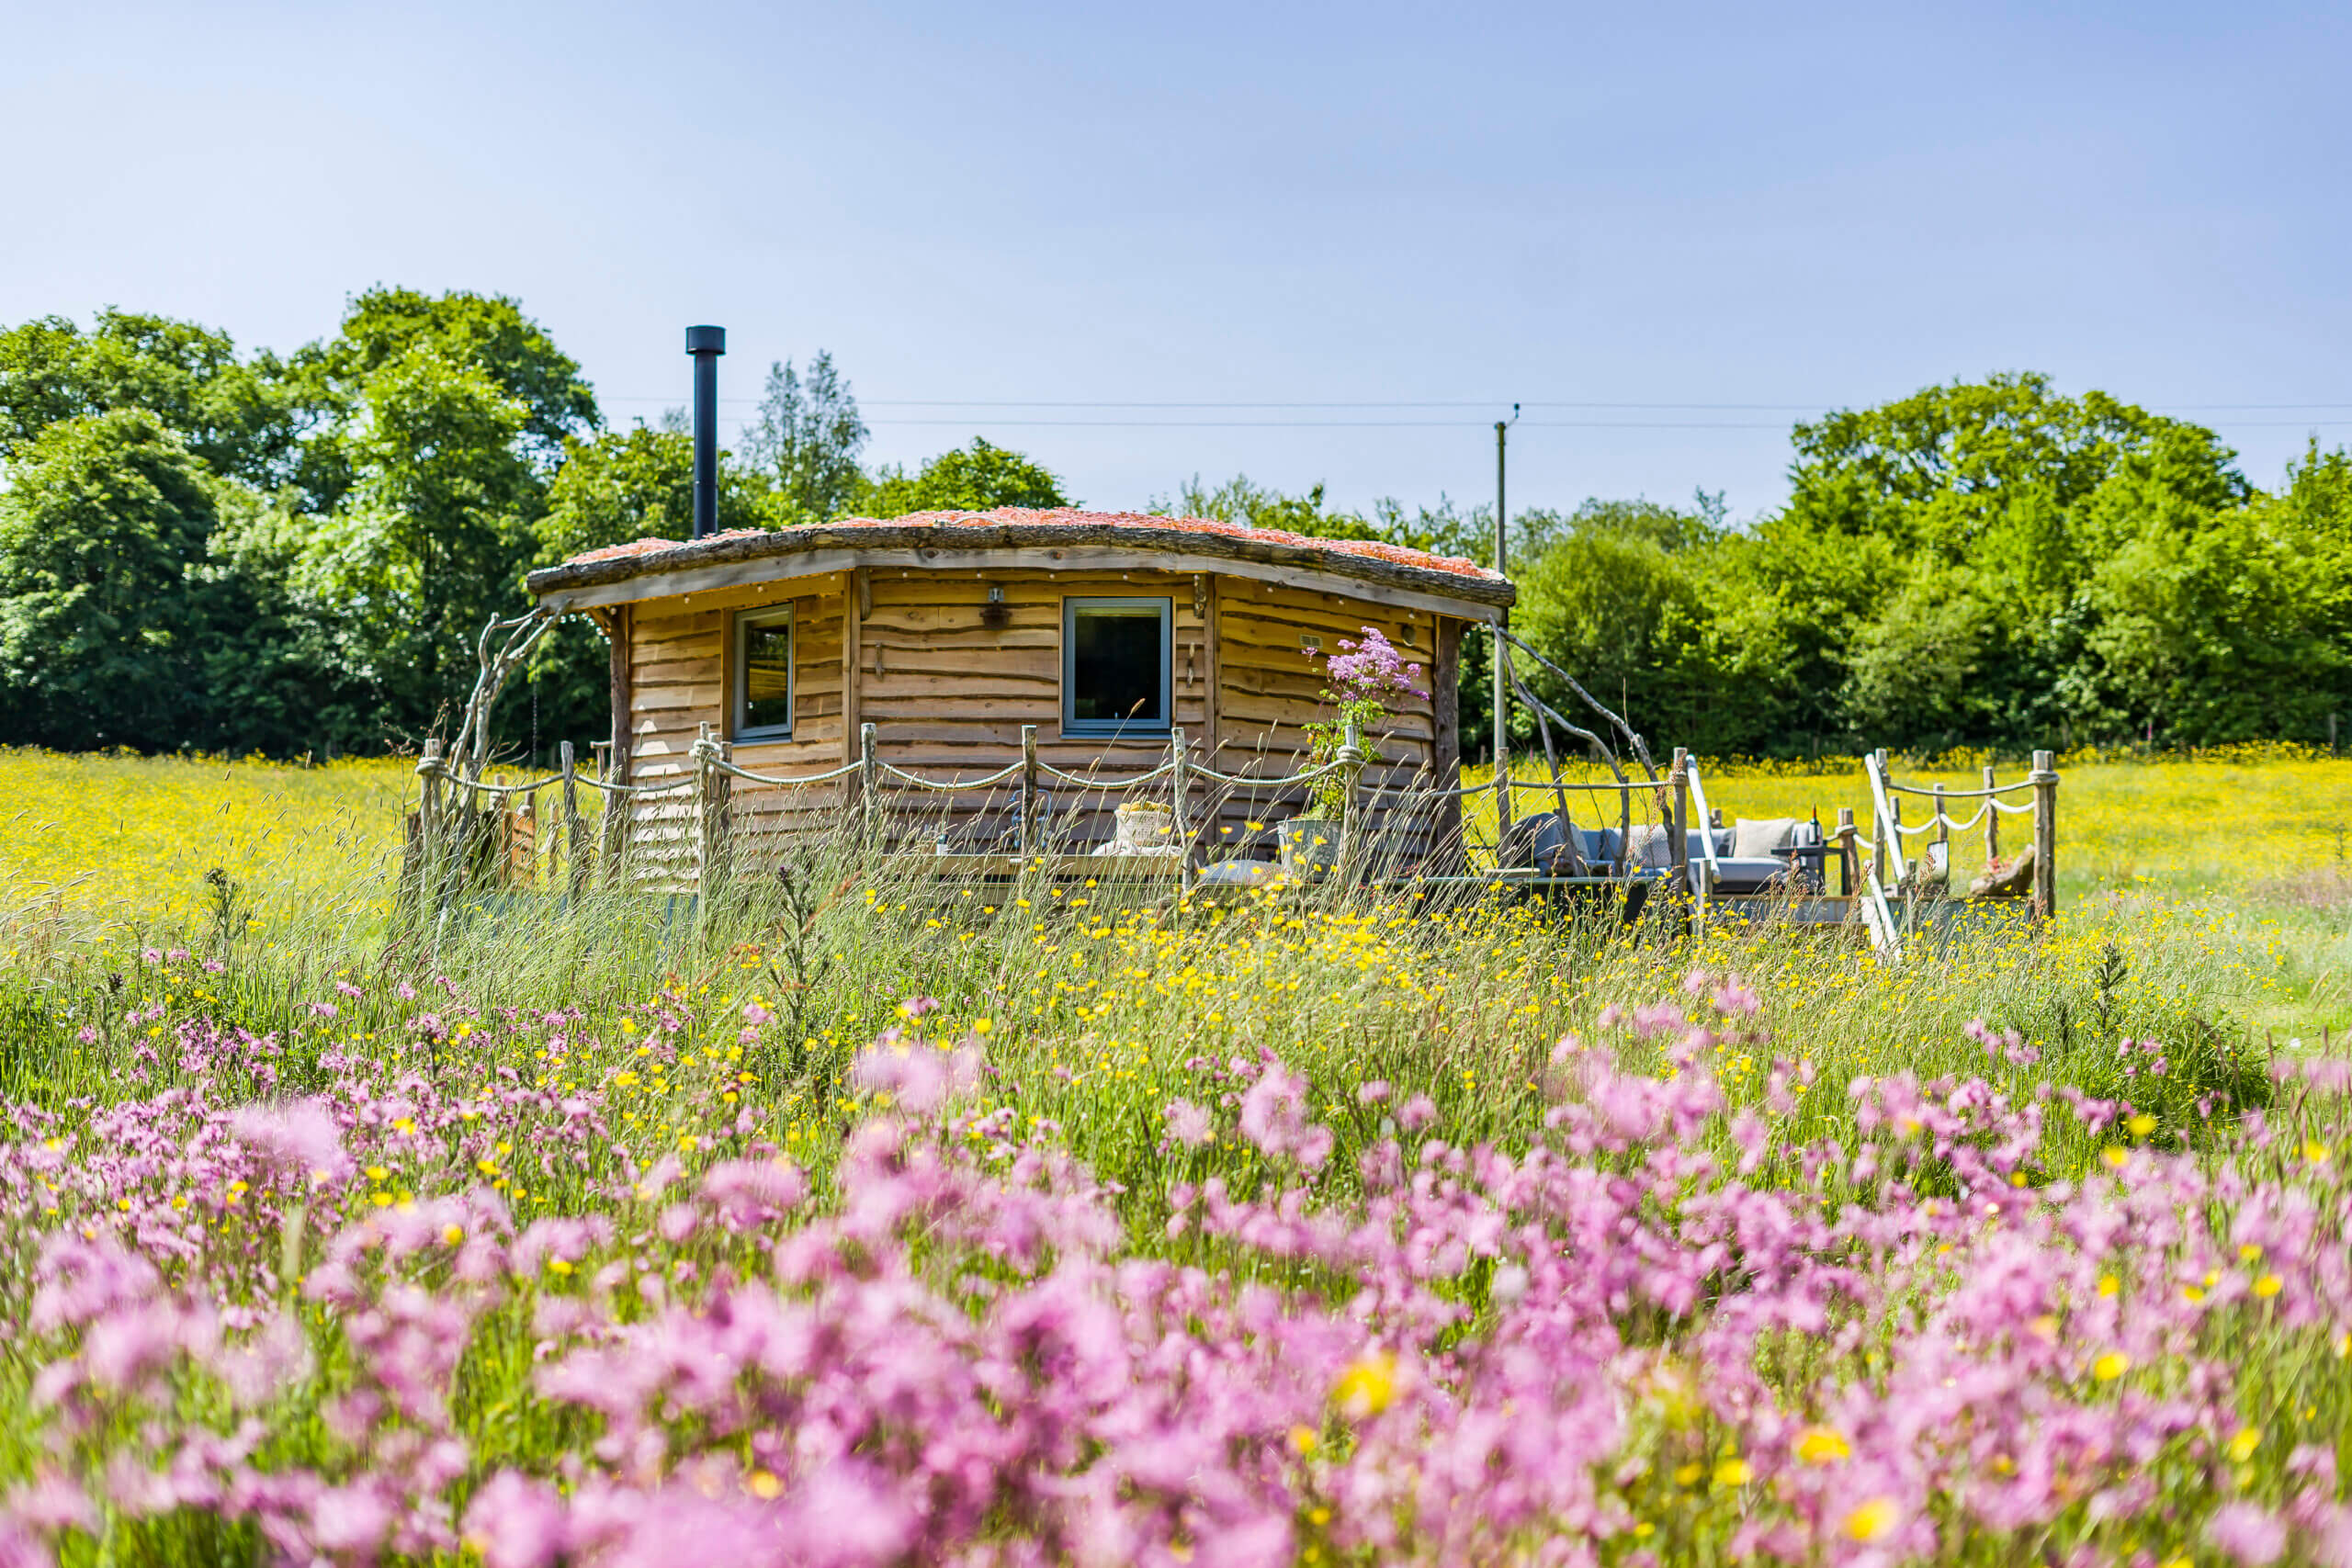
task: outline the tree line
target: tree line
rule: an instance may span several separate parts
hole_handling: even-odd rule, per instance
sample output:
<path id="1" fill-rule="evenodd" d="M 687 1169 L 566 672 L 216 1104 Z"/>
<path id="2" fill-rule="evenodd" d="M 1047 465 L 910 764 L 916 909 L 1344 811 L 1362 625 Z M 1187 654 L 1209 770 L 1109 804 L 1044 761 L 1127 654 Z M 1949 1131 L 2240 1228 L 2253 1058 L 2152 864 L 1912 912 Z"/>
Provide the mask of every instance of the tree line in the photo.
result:
<path id="1" fill-rule="evenodd" d="M 487 618 L 523 608 L 522 576 L 582 550 L 641 536 L 684 537 L 691 521 L 691 437 L 682 414 L 611 428 L 579 367 L 511 298 L 378 288 L 351 299 L 335 333 L 286 355 L 240 351 L 225 333 L 156 316 L 107 310 L 87 326 L 52 316 L 0 331 L 0 743 L 283 755 L 401 750 L 445 724 L 473 675 L 472 639 Z M 2068 398 L 2038 375 L 1999 375 L 1795 425 L 1787 504 L 1738 525 L 1702 490 L 1688 506 L 1609 500 L 1512 515 L 1513 627 L 1657 740 L 1713 753 L 1793 754 L 1865 745 L 2006 747 L 2147 737 L 2164 744 L 2324 737 L 2329 716 L 2352 706 L 2352 458 L 2313 445 L 2274 491 L 2249 483 L 2214 432 L 2092 392 Z M 848 382 L 826 355 L 771 368 L 757 414 L 721 461 L 719 525 L 776 528 L 842 515 L 1071 503 L 1059 479 L 1031 457 L 977 439 L 911 468 L 863 463 L 867 433 Z M 1196 479 L 1151 508 L 1491 558 L 1491 510 L 1383 501 L 1364 513 L 1236 479 L 1210 488 Z M 509 747 L 537 753 L 605 731 L 605 651 L 592 627 L 569 623 L 548 639 L 503 713 Z M 1464 735 L 1487 734 L 1486 639 L 1464 644 Z M 1518 671 L 1539 694 L 1565 707 L 1567 694 L 1540 669 Z"/>

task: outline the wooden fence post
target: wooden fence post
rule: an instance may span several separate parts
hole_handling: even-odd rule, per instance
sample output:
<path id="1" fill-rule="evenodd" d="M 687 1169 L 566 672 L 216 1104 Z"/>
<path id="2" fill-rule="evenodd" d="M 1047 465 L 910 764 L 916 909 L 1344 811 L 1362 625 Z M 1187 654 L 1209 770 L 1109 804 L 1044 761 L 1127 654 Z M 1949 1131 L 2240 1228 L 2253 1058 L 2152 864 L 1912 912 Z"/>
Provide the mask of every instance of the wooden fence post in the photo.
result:
<path id="1" fill-rule="evenodd" d="M 1999 859 L 1999 818 L 2001 814 L 1996 804 L 1998 798 L 1990 793 L 1996 788 L 1996 776 L 1995 767 L 1988 763 L 1982 769 L 1982 781 L 1985 795 L 1984 850 L 1988 872 L 1998 866 Z"/>
<path id="2" fill-rule="evenodd" d="M 2053 752 L 2037 750 L 2032 755 L 2034 802 L 2034 899 L 2044 919 L 2054 916 L 2057 908 L 2055 854 L 2055 821 L 2058 783 Z"/>
<path id="3" fill-rule="evenodd" d="M 1024 863 L 1036 852 L 1035 821 L 1037 795 L 1037 725 L 1028 724 L 1021 727 L 1023 770 L 1018 788 L 1018 819 L 1016 836 L 1017 852 Z"/>
<path id="4" fill-rule="evenodd" d="M 713 829 L 718 878 L 722 884 L 731 879 L 736 848 L 732 810 L 732 776 L 713 767 Z M 733 746 L 730 740 L 715 740 L 715 762 L 731 766 L 733 762 Z"/>
<path id="5" fill-rule="evenodd" d="M 562 811 L 563 828 L 561 848 L 566 885 L 571 897 L 575 901 L 584 895 L 587 886 L 587 862 L 584 824 L 580 815 L 575 746 L 568 739 L 560 743 L 560 758 L 562 780 Z"/>
<path id="6" fill-rule="evenodd" d="M 1359 797 L 1360 781 L 1364 763 L 1358 721 L 1352 713 L 1344 718 L 1341 742 L 1335 758 L 1340 767 L 1344 791 L 1340 828 L 1339 866 L 1341 876 L 1351 880 L 1356 873 L 1361 837 L 1363 807 Z"/>
<path id="7" fill-rule="evenodd" d="M 1673 802 L 1669 852 L 1673 886 L 1672 896 L 1687 908 L 1690 897 L 1690 796 L 1687 747 L 1675 747 L 1670 764 Z"/>
<path id="8" fill-rule="evenodd" d="M 419 770 L 421 781 L 419 835 L 419 871 L 417 891 L 420 909 L 430 906 L 432 890 L 438 887 L 445 834 L 442 807 L 442 742 L 437 739 L 425 739 Z"/>
<path id="9" fill-rule="evenodd" d="M 717 754 L 708 722 L 702 722 L 690 750 L 693 765 L 692 799 L 695 837 L 695 891 L 703 911 L 707 916 L 712 897 L 718 889 L 720 852 L 717 789 L 719 778 L 713 765 Z"/>
<path id="10" fill-rule="evenodd" d="M 633 809 L 629 795 L 607 791 L 605 795 L 602 842 L 604 885 L 611 889 L 627 884 L 627 864 Z M 605 781 L 613 785 L 627 786 L 631 771 L 628 741 L 608 743 L 609 760 Z"/>
<path id="11" fill-rule="evenodd" d="M 1180 894 L 1189 894 L 1193 886 L 1192 855 L 1193 848 L 1188 806 L 1189 780 L 1189 758 L 1185 731 L 1181 726 L 1171 727 L 1171 833 L 1179 852 Z"/>
<path id="12" fill-rule="evenodd" d="M 1839 895 L 1850 898 L 1856 894 L 1855 880 L 1856 828 L 1853 807 L 1838 807 L 1836 833 L 1839 851 Z"/>
<path id="13" fill-rule="evenodd" d="M 876 726 L 866 721 L 860 726 L 861 791 L 860 798 L 861 836 L 869 848 L 875 846 L 879 831 L 880 777 L 878 768 Z"/>

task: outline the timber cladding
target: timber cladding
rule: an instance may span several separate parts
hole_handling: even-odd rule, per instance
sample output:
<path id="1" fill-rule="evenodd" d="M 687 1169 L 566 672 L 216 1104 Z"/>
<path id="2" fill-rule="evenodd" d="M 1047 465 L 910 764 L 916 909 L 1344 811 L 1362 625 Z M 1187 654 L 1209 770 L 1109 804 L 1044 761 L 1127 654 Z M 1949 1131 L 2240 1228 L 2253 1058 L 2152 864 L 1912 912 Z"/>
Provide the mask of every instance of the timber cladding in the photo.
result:
<path id="1" fill-rule="evenodd" d="M 637 600 L 618 627 L 626 640 L 632 781 L 656 784 L 691 772 L 690 750 L 703 724 L 732 741 L 736 615 L 789 606 L 793 617 L 791 736 L 735 741 L 732 761 L 752 772 L 806 776 L 857 758 L 857 725 L 872 723 L 882 760 L 940 783 L 996 771 L 1020 758 L 1022 727 L 1035 725 L 1041 762 L 1113 782 L 1158 767 L 1168 756 L 1168 733 L 1063 735 L 1064 601 L 1072 598 L 1165 598 L 1170 604 L 1170 679 L 1173 722 L 1185 729 L 1195 758 L 1219 772 L 1274 775 L 1293 772 L 1306 756 L 1308 723 L 1326 716 L 1324 660 L 1375 626 L 1430 680 L 1463 622 L 1420 608 L 1374 603 L 1346 592 L 1347 581 L 1299 571 L 1292 583 L 1194 571 L 1006 569 L 982 571 L 880 565 Z M 1456 740 L 1427 699 L 1395 705 L 1388 724 L 1365 738 L 1367 784 L 1401 784 L 1409 776 L 1452 784 Z M 729 808 L 740 830 L 787 829 L 802 812 L 848 802 L 855 783 L 788 792 L 737 780 Z M 638 800 L 631 815 L 635 850 L 651 872 L 691 858 L 691 803 L 684 793 Z M 1219 803 L 1219 831 L 1251 817 L 1288 815 L 1300 803 L 1243 795 Z M 1049 784 L 1060 808 L 1101 818 L 1085 836 L 1108 837 L 1111 797 Z M 998 801 L 934 795 L 910 804 L 937 807 L 947 825 L 1010 808 L 1003 790 Z"/>

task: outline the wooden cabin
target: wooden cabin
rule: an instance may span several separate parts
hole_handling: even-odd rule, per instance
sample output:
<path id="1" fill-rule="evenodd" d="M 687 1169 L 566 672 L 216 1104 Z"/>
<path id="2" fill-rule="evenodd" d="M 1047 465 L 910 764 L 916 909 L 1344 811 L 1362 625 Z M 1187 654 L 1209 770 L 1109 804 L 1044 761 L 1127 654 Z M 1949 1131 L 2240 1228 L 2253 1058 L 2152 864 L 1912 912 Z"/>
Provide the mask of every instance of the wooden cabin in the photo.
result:
<path id="1" fill-rule="evenodd" d="M 802 777 L 859 760 L 862 725 L 874 725 L 880 760 L 934 781 L 976 777 L 1022 760 L 1023 726 L 1035 726 L 1042 762 L 1112 781 L 1159 766 L 1181 727 L 1193 760 L 1218 772 L 1270 777 L 1292 773 L 1307 750 L 1304 726 L 1323 713 L 1324 660 L 1371 626 L 1422 668 L 1431 699 L 1401 706 L 1382 731 L 1365 737 L 1367 786 L 1397 788 L 1415 779 L 1453 785 L 1460 754 L 1454 689 L 1463 627 L 1496 619 L 1515 597 L 1509 581 L 1470 562 L 1371 541 L 1323 539 L 1206 520 L 1081 511 L 937 513 L 610 546 L 531 574 L 527 588 L 545 608 L 590 614 L 611 639 L 614 773 L 638 784 L 680 775 L 703 725 L 729 745 L 735 764 L 763 774 Z M 763 812 L 791 814 L 791 799 L 737 784 L 731 807 L 741 831 Z M 1204 848 L 1238 817 L 1280 807 L 1238 796 L 1209 804 Z M 632 831 L 659 839 L 666 808 L 647 801 Z M 1108 838 L 1108 800 L 1085 838 Z M 978 828 L 990 803 L 957 800 Z"/>

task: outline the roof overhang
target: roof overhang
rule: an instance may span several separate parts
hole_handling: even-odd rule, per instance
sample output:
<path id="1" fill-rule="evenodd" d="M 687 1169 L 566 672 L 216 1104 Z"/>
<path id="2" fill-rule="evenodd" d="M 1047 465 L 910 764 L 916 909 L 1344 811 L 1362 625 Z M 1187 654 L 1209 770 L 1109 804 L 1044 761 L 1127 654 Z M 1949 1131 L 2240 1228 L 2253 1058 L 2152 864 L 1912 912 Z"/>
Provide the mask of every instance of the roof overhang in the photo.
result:
<path id="1" fill-rule="evenodd" d="M 1516 600 L 1514 585 L 1492 573 L 1454 571 L 1269 538 L 1125 525 L 1111 527 L 989 523 L 981 525 L 816 526 L 728 535 L 652 551 L 570 562 L 530 573 L 526 588 L 547 609 L 578 611 L 864 568 L 942 571 L 1035 570 L 1148 570 L 1206 573 L 1319 589 L 1381 604 L 1479 621 L 1493 621 Z"/>

